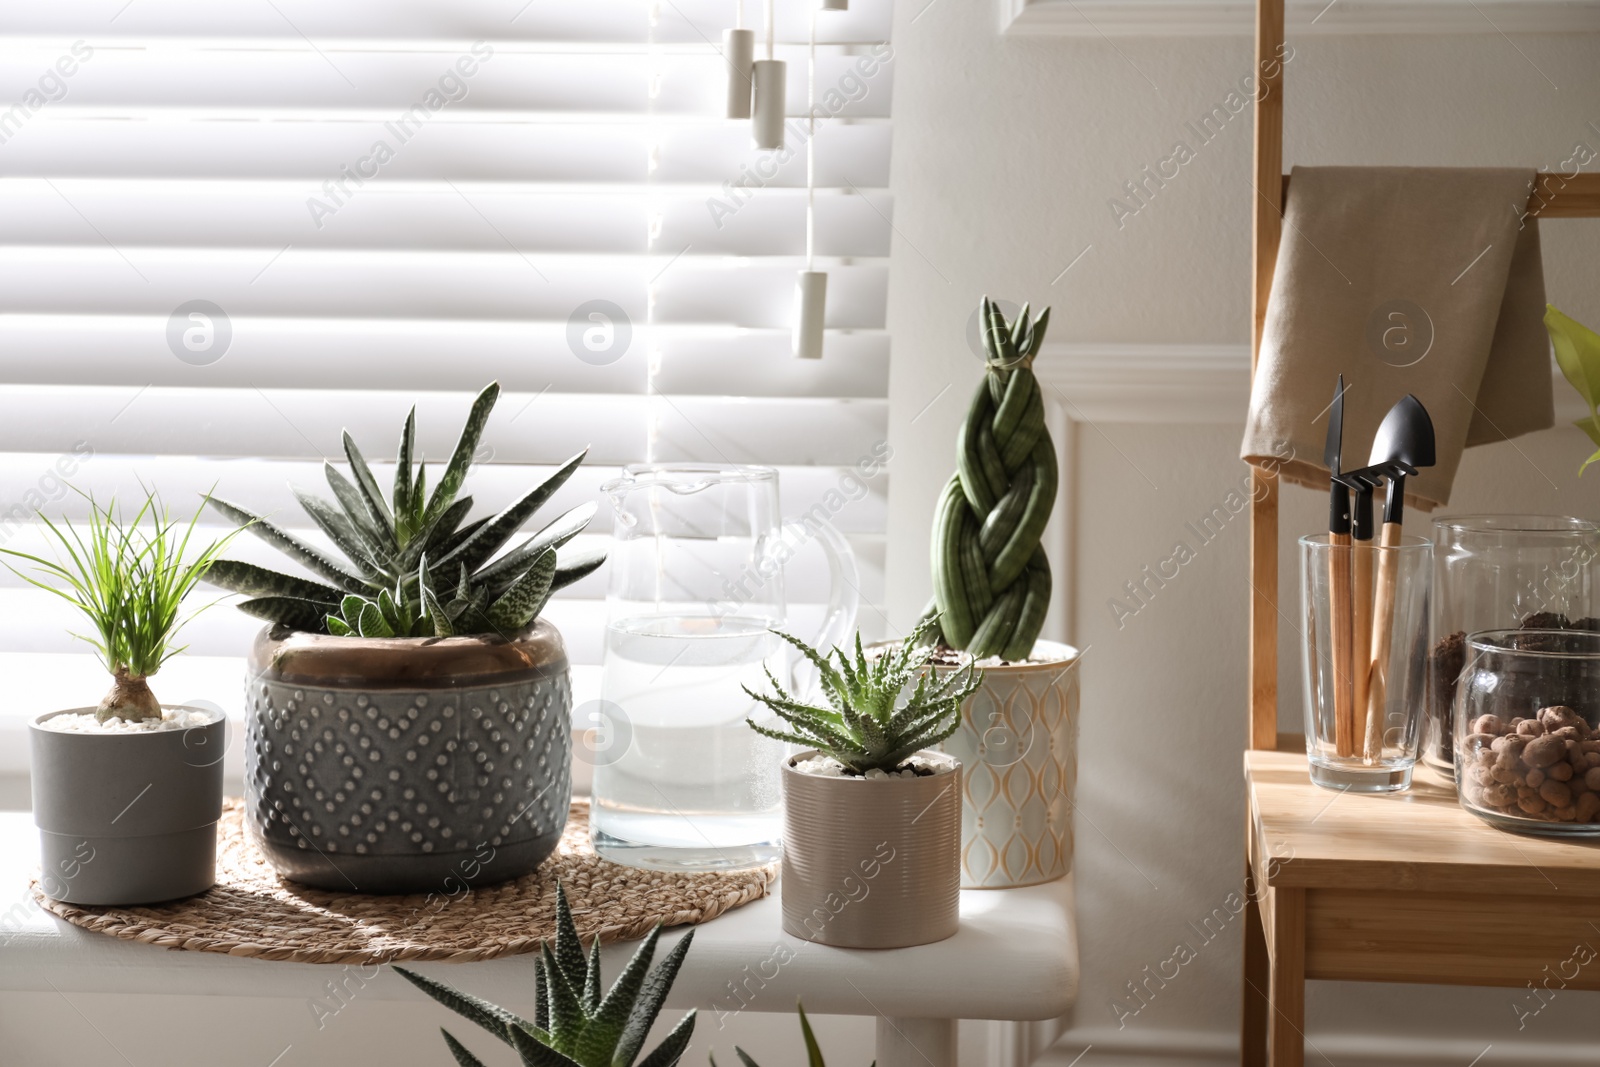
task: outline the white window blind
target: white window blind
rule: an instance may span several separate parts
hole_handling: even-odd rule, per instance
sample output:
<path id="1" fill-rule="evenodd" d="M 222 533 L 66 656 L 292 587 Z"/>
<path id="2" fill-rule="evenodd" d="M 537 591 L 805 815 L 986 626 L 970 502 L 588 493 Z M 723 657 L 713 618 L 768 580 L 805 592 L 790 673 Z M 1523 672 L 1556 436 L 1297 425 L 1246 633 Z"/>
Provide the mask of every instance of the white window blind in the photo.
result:
<path id="1" fill-rule="evenodd" d="M 103 498 L 153 484 L 180 511 L 211 487 L 317 542 L 286 484 L 325 491 L 321 460 L 340 462 L 339 431 L 347 426 L 384 479 L 407 407 L 418 405 L 418 447 L 435 462 L 446 458 L 473 393 L 492 378 L 504 388 L 469 489 L 481 512 L 496 509 L 586 443 L 591 460 L 541 516 L 590 500 L 622 463 L 650 460 L 754 462 L 778 466 L 788 513 L 822 504 L 854 541 L 862 567 L 863 623 L 873 629 L 881 592 L 888 344 L 883 326 L 889 231 L 890 0 L 852 0 L 852 11 L 817 13 L 816 268 L 829 272 L 826 358 L 810 363 L 789 357 L 794 276 L 804 263 L 807 3 L 777 3 L 776 57 L 788 60 L 790 145 L 778 156 L 754 149 L 747 122 L 723 119 L 726 71 L 716 46 L 735 17 L 735 0 L 591 0 L 567 5 L 538 0 L 90 0 L 69 4 L 6 4 L 0 19 L 0 545 L 34 551 L 45 546 L 28 513 L 84 515 L 62 478 Z M 81 627 L 66 606 L 0 573 L 0 648 L 9 654 L 82 651 L 65 633 Z M 605 583 L 597 575 L 569 589 L 549 610 L 577 663 L 598 662 Z M 219 607 L 185 633 L 194 655 L 241 656 L 258 623 Z M 823 566 L 818 552 L 790 568 L 791 600 L 823 600 Z M 232 556 L 284 566 L 269 548 L 244 537 Z M 602 511 L 578 548 L 605 546 L 610 515 Z M 878 472 L 865 481 L 848 473 L 861 462 Z"/>

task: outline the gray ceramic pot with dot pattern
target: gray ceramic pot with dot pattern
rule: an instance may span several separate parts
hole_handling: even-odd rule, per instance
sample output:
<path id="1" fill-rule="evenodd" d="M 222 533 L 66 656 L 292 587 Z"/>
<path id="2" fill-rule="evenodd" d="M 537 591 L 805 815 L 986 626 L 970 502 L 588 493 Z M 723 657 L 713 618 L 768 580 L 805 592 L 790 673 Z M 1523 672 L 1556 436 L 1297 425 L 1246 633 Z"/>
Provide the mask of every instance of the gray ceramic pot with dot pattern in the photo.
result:
<path id="1" fill-rule="evenodd" d="M 491 884 L 531 872 L 555 849 L 570 807 L 570 680 L 560 632 L 542 619 L 518 638 L 478 637 L 371 639 L 263 629 L 252 648 L 247 699 L 247 808 L 253 837 L 281 876 L 325 889 L 380 893 L 453 892 L 464 884 Z"/>

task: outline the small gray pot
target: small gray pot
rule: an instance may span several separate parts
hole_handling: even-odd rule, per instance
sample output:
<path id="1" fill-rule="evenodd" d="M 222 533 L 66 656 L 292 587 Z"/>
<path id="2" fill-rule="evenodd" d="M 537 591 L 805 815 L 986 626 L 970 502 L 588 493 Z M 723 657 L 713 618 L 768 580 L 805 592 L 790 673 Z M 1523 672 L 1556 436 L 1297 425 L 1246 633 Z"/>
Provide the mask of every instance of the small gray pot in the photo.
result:
<path id="1" fill-rule="evenodd" d="M 198 727 L 134 733 L 81 733 L 50 730 L 41 724 L 56 715 L 95 712 L 91 707 L 43 714 L 30 723 L 31 772 L 34 819 L 41 838 L 40 884 L 47 897 L 81 905 L 137 905 L 181 898 L 202 892 L 215 884 L 216 829 L 222 806 L 226 723 L 221 717 Z"/>
<path id="2" fill-rule="evenodd" d="M 784 932 L 829 946 L 852 948 L 897 948 L 940 941 L 956 933 L 959 921 L 961 803 L 961 764 L 948 755 L 924 750 L 916 758 L 945 767 L 937 774 L 909 779 L 830 778 L 799 772 L 794 763 L 817 754 L 807 751 L 784 761 L 782 777 L 785 806 L 781 889 Z"/>
<path id="3" fill-rule="evenodd" d="M 252 650 L 247 694 L 246 801 L 251 835 L 280 875 L 297 882 L 331 890 L 389 894 L 451 891 L 463 884 L 490 884 L 530 873 L 556 848 L 566 822 L 571 798 L 570 681 L 563 641 L 555 627 L 542 620 L 517 637 L 359 638 L 262 630 Z"/>

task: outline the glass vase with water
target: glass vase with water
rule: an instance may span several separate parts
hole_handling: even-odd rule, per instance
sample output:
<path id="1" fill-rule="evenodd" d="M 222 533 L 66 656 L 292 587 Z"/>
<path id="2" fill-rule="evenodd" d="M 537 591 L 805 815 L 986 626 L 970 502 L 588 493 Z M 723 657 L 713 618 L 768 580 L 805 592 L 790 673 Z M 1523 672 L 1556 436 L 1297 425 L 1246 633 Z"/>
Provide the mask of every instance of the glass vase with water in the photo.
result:
<path id="1" fill-rule="evenodd" d="M 772 714 L 744 693 L 770 685 L 768 675 L 792 686 L 805 666 L 771 629 L 789 627 L 782 565 L 803 543 L 815 541 L 829 558 L 831 593 L 820 634 L 800 634 L 822 650 L 844 639 L 855 623 L 858 584 L 853 556 L 842 535 L 823 517 L 788 523 L 780 518 L 777 470 L 753 465 L 633 465 L 602 488 L 615 511 L 601 693 L 616 746 L 594 772 L 591 831 L 595 848 L 606 858 L 637 867 L 680 871 L 742 868 L 772 862 L 780 855 L 779 765 L 786 747 L 747 728 L 747 718 L 766 723 Z"/>

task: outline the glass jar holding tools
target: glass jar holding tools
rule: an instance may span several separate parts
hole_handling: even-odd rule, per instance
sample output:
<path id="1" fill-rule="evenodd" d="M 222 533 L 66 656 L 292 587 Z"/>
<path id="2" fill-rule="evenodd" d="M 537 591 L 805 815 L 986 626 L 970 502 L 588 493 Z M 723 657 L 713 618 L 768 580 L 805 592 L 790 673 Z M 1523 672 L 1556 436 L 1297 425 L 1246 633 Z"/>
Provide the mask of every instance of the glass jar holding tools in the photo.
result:
<path id="1" fill-rule="evenodd" d="M 1426 538 L 1401 534 L 1377 543 L 1344 538 L 1337 534 L 1316 534 L 1299 540 L 1302 579 L 1303 667 L 1306 743 L 1311 779 L 1319 785 L 1343 791 L 1390 792 L 1408 788 L 1417 759 L 1432 545 Z M 1373 576 L 1370 585 L 1357 578 L 1364 573 Z"/>

